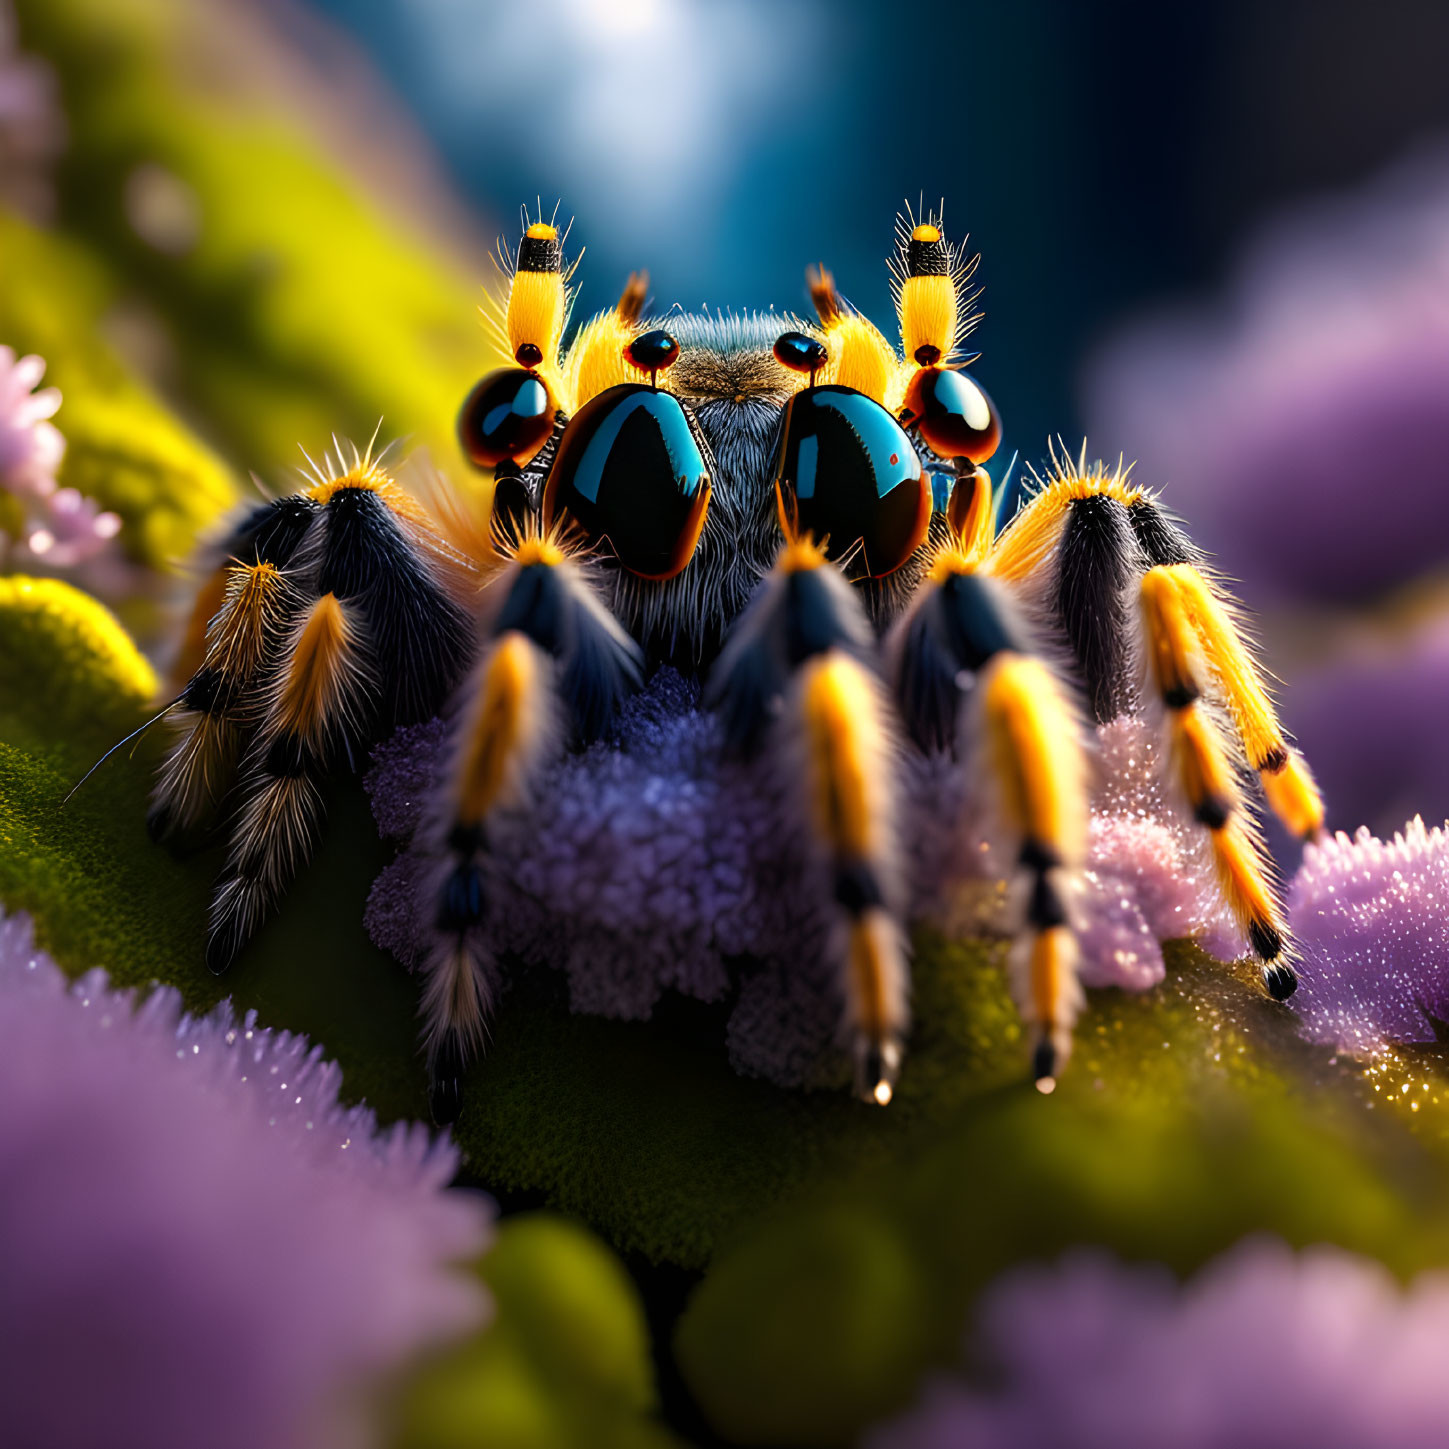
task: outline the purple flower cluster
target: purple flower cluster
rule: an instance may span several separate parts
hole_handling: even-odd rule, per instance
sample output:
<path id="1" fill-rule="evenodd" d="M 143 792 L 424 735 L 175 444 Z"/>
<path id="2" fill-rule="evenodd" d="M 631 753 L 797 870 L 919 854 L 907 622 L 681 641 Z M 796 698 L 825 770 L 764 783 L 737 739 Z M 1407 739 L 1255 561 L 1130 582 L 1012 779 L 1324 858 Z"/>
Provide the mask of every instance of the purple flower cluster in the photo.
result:
<path id="1" fill-rule="evenodd" d="M 51 166 L 63 148 L 66 136 L 65 119 L 60 109 L 55 77 L 47 63 L 18 51 L 15 16 L 9 0 L 0 0 L 0 202 L 37 220 L 48 220 L 55 206 Z"/>
<path id="2" fill-rule="evenodd" d="M 667 989 L 710 1003 L 734 995 L 726 1042 L 736 1070 L 790 1086 L 844 1081 L 848 1063 L 839 1048 L 840 984 L 825 964 L 828 921 L 811 903 L 829 901 L 829 881 L 812 879 L 800 829 L 769 766 L 727 758 L 718 721 L 699 707 L 697 685 L 665 669 L 627 706 L 618 740 L 565 758 L 549 771 L 529 812 L 498 823 L 491 833 L 488 924 L 500 954 L 565 971 L 573 1010 L 623 1019 L 646 1019 Z M 1144 990 L 1163 977 L 1160 940 L 1192 934 L 1223 955 L 1241 955 L 1242 941 L 1222 905 L 1203 834 L 1171 804 L 1159 777 L 1163 766 L 1148 724 L 1122 721 L 1101 732 L 1103 785 L 1092 825 L 1090 869 L 1078 907 L 1086 982 Z M 911 915 L 960 934 L 1012 930 L 998 891 L 982 888 L 996 874 L 965 769 L 947 760 L 912 757 L 903 765 L 905 861 Z M 437 720 L 402 732 L 376 751 L 368 786 L 382 833 L 406 845 L 417 829 L 443 767 L 447 731 Z M 373 886 L 366 919 L 374 940 L 414 968 L 427 954 L 431 865 L 407 848 Z"/>
<path id="3" fill-rule="evenodd" d="M 35 946 L 28 919 L 0 916 L 0 1387 L 5 1443 L 160 1449 L 349 1446 L 368 1443 L 362 1395 L 370 1380 L 395 1369 L 423 1348 L 481 1324 L 489 1306 L 478 1280 L 451 1264 L 486 1247 L 490 1213 L 479 1195 L 445 1191 L 457 1161 L 453 1148 L 412 1124 L 380 1131 L 370 1110 L 339 1104 L 340 1069 L 300 1037 L 236 1020 L 225 1006 L 203 1019 L 186 1016 L 175 991 L 160 989 L 142 1001 L 112 990 L 99 970 L 72 985 Z"/>
<path id="4" fill-rule="evenodd" d="M 1443 828 L 1428 829 L 1417 817 L 1389 842 L 1381 841 L 1362 828 L 1352 840 L 1345 834 L 1306 847 L 1303 865 L 1291 885 L 1288 901 L 1291 926 L 1302 957 L 1301 986 L 1293 1001 L 1311 1035 L 1348 1050 L 1372 1051 L 1387 1043 L 1434 1041 L 1449 1012 L 1449 836 Z"/>
<path id="5" fill-rule="evenodd" d="M 980 1315 L 979 1356 L 993 1372 L 991 1390 L 953 1379 L 930 1383 L 916 1409 L 868 1437 L 868 1449 L 1040 1449 L 1121 1449 L 1125 1446 L 1170 1445 L 1177 1449 L 1349 1449 L 1431 1449 L 1442 1444 L 1449 1417 L 1449 1379 L 1443 1372 L 1444 1343 L 1449 1342 L 1449 1277 L 1425 1274 L 1405 1293 L 1381 1265 L 1330 1247 L 1295 1253 L 1276 1239 L 1243 1242 L 1180 1288 L 1163 1267 L 1125 1267 L 1103 1256 L 1080 1253 L 1051 1268 L 1016 1269 L 990 1289 Z"/>
<path id="6" fill-rule="evenodd" d="M 1360 193 L 1306 207 L 1261 235 L 1227 294 L 1199 313 L 1173 315 L 1136 325 L 1108 344 L 1088 374 L 1085 401 L 1094 447 L 1106 454 L 1122 448 L 1138 459 L 1144 482 L 1169 485 L 1167 500 L 1192 521 L 1195 537 L 1256 594 L 1346 599 L 1390 587 L 1444 561 L 1449 533 L 1449 159 L 1430 154 L 1400 166 Z"/>
<path id="7" fill-rule="evenodd" d="M 50 421 L 62 402 L 59 391 L 53 387 L 36 390 L 46 368 L 43 359 L 33 355 L 17 358 L 12 348 L 0 346 L 0 490 L 12 495 L 21 525 L 8 553 L 11 565 L 64 571 L 86 563 L 107 549 L 120 530 L 120 519 L 74 489 L 57 487 L 56 474 L 65 450 L 64 438 Z M 0 540 L 7 523 L 0 514 Z"/>

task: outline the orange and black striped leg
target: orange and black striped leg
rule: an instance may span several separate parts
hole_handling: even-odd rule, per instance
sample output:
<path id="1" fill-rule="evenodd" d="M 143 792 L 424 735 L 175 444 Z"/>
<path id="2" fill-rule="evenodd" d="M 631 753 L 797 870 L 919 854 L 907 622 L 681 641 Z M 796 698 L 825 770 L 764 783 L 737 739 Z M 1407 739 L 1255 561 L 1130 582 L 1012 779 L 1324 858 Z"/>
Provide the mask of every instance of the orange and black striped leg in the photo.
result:
<path id="1" fill-rule="evenodd" d="M 214 971 L 225 971 L 311 852 L 321 823 L 323 781 L 332 769 L 360 764 L 367 745 L 397 726 L 434 716 L 459 676 L 471 640 L 468 622 L 451 598 L 414 522 L 388 503 L 394 486 L 373 469 L 362 468 L 321 484 L 308 495 L 317 517 L 288 562 L 295 597 L 294 620 L 263 675 L 252 682 L 252 698 L 260 701 L 254 733 L 246 753 L 228 860 L 213 899 L 206 959 Z"/>
<path id="2" fill-rule="evenodd" d="M 197 598 L 189 635 L 200 631 L 202 648 L 188 679 L 168 713 L 176 737 L 157 779 L 147 823 L 152 839 L 162 841 L 186 835 L 204 822 L 231 784 L 240 752 L 262 714 L 256 689 L 284 636 L 296 601 L 285 569 L 320 513 L 315 503 L 304 497 L 292 497 L 255 508 L 223 544 L 222 561 Z M 183 656 L 195 657 L 195 648 L 189 644 Z"/>
<path id="3" fill-rule="evenodd" d="M 939 554 L 910 609 L 887 642 L 899 705 L 914 740 L 926 752 L 949 751 L 970 759 L 994 789 L 998 840 L 1025 880 L 1022 931 L 1013 955 L 1013 985 L 1020 1010 L 1031 1028 L 1033 1075 L 1042 1091 L 1051 1091 L 1070 1054 L 1072 1028 L 1082 1000 L 1076 973 L 1077 950 L 1068 909 L 1084 863 L 1088 806 L 1081 726 L 1051 670 L 1030 652 L 1030 642 L 1003 584 L 974 572 L 974 560 L 965 550 L 949 549 Z"/>
<path id="4" fill-rule="evenodd" d="M 845 1024 L 854 1053 L 856 1095 L 882 1105 L 890 1102 L 899 1071 L 908 1023 L 909 970 L 906 937 L 900 915 L 895 808 L 897 793 L 886 701 L 867 659 L 873 648 L 872 631 L 862 605 L 844 577 L 826 561 L 823 549 L 807 540 L 790 542 L 728 639 L 712 674 L 709 698 L 721 711 L 731 745 L 743 751 L 766 751 L 778 765 L 781 786 L 798 811 L 807 848 L 829 890 L 837 929 L 830 936 L 845 1000 Z"/>
<path id="5" fill-rule="evenodd" d="M 1150 569 L 1141 582 L 1141 602 L 1150 668 L 1167 715 L 1178 778 L 1195 817 L 1209 832 L 1219 881 L 1227 901 L 1261 961 L 1264 983 L 1273 998 L 1284 1001 L 1296 988 L 1296 975 L 1286 959 L 1286 925 L 1272 888 L 1268 862 L 1256 824 L 1245 807 L 1234 766 L 1219 725 L 1203 704 L 1202 659 L 1193 621 L 1173 567 Z"/>
<path id="6" fill-rule="evenodd" d="M 321 786 L 330 761 L 349 735 L 358 739 L 373 707 L 379 681 L 365 642 L 360 611 L 330 592 L 322 594 L 301 614 L 286 645 L 251 755 L 242 805 L 234 828 L 232 848 L 212 903 L 207 959 L 213 970 L 224 970 L 313 849 L 322 814 Z"/>
<path id="7" fill-rule="evenodd" d="M 556 544 L 533 534 L 516 546 L 511 565 L 490 588 L 490 598 L 498 601 L 484 653 L 459 695 L 452 759 L 445 793 L 434 812 L 438 865 L 435 948 L 430 957 L 424 1002 L 432 1116 L 441 1124 L 456 1119 L 466 1064 L 482 1047 L 492 995 L 492 958 L 488 942 L 486 876 L 490 825 L 500 813 L 524 807 L 537 787 L 541 769 L 564 748 L 571 734 L 586 743 L 609 731 L 621 703 L 640 677 L 638 648 L 603 607 L 582 568 Z"/>
<path id="8" fill-rule="evenodd" d="M 1288 744 L 1259 667 L 1230 603 L 1220 596 L 1205 573 L 1201 555 L 1153 501 L 1142 496 L 1127 509 L 1136 536 L 1151 565 L 1163 568 L 1175 587 L 1207 668 L 1215 678 L 1242 742 L 1249 765 L 1258 773 L 1267 801 L 1284 825 L 1301 839 L 1314 839 L 1323 831 L 1323 802 L 1306 760 Z"/>

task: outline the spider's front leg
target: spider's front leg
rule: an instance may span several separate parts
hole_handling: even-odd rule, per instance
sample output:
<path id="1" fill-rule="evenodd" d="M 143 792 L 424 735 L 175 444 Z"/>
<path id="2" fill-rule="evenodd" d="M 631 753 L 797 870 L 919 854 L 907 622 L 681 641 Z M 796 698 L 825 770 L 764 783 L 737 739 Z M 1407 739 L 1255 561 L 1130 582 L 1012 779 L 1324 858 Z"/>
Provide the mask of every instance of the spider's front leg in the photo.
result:
<path id="1" fill-rule="evenodd" d="M 993 819 L 996 842 L 1027 882 L 1021 934 L 1013 955 L 1013 992 L 1033 1035 L 1032 1071 L 1040 1089 L 1050 1092 L 1070 1053 L 1072 1028 L 1082 1000 L 1076 973 L 1077 951 L 1069 914 L 1086 851 L 1087 793 L 1081 726 L 1052 670 L 1036 656 L 1007 589 L 979 571 L 980 553 L 953 543 L 939 552 L 908 610 L 886 641 L 900 709 L 915 742 L 926 753 L 945 751 L 961 756 L 986 783 L 995 783 Z M 985 541 L 976 529 L 978 549 Z"/>
<path id="2" fill-rule="evenodd" d="M 731 634 L 711 676 L 710 700 L 720 709 L 732 747 L 773 758 L 785 799 L 796 815 L 820 877 L 829 882 L 829 946 L 839 971 L 854 1054 L 856 1091 L 863 1100 L 888 1104 L 898 1075 L 908 1018 L 909 970 L 901 908 L 896 815 L 898 790 L 887 702 L 870 664 L 875 638 L 859 598 L 820 548 L 808 538 L 790 541 Z"/>
<path id="3" fill-rule="evenodd" d="M 454 1121 L 460 1108 L 462 1076 L 469 1060 L 482 1045 L 493 992 L 493 958 L 487 932 L 487 875 L 490 827 L 500 813 L 523 806 L 537 788 L 541 772 L 574 737 L 584 744 L 608 732 L 624 696 L 638 682 L 640 658 L 637 646 L 604 607 L 582 565 L 551 538 L 541 536 L 530 518 L 505 570 L 487 589 L 483 653 L 456 700 L 452 762 L 431 822 L 438 872 L 434 890 L 437 945 L 429 962 L 424 997 L 431 1108 L 438 1124 Z"/>

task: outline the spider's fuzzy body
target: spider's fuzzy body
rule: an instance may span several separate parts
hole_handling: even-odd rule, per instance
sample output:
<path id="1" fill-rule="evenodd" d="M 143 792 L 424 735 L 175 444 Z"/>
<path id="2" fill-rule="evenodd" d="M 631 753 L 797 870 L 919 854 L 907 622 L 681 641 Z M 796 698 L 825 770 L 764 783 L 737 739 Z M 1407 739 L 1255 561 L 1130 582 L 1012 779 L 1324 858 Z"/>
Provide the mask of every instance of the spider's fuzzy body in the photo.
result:
<path id="1" fill-rule="evenodd" d="M 232 854 L 215 900 L 211 960 L 224 968 L 307 853 L 318 824 L 317 777 L 331 765 L 441 711 L 444 723 L 397 737 L 428 760 L 429 804 L 406 821 L 412 847 L 374 903 L 374 930 L 422 966 L 435 1113 L 451 1117 L 509 957 L 564 966 L 576 1005 L 638 1015 L 668 986 L 714 1001 L 738 991 L 736 1019 L 770 1020 L 784 1054 L 820 1052 L 820 1031 L 789 1032 L 806 997 L 842 1023 L 863 1098 L 889 1102 L 909 1029 L 909 923 L 988 857 L 1014 889 L 1016 994 L 1032 1030 L 1035 1077 L 1048 1090 L 1070 1051 L 1087 830 L 1090 730 L 1158 702 L 1184 801 L 1206 833 L 1223 892 L 1278 997 L 1293 989 L 1281 920 L 1239 776 L 1258 770 L 1272 806 L 1303 835 L 1322 823 L 1312 778 L 1284 741 L 1251 655 L 1197 552 L 1147 492 L 1116 471 L 1062 461 L 998 540 L 986 461 L 1000 436 L 989 400 L 955 364 L 974 321 L 969 262 L 931 219 L 903 226 L 895 262 L 902 352 L 841 301 L 823 270 L 810 278 L 818 325 L 772 313 L 645 320 L 642 277 L 562 350 L 568 276 L 554 227 L 535 221 L 513 253 L 497 329 L 519 364 L 483 379 L 459 418 L 464 451 L 495 474 L 491 526 L 480 527 L 445 498 L 431 511 L 400 492 L 371 457 L 338 458 L 303 494 L 258 512 L 231 539 L 194 631 L 200 665 L 175 705 L 182 735 L 158 787 L 157 824 L 169 829 L 198 821 L 240 768 Z"/>

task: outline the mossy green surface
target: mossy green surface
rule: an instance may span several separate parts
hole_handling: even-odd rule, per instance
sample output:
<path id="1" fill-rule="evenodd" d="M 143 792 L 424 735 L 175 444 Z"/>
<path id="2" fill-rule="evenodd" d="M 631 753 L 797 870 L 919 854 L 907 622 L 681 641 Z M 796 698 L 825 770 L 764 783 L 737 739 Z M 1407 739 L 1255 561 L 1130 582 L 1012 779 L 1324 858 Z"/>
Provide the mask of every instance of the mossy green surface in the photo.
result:
<path id="1" fill-rule="evenodd" d="M 494 1298 L 495 1318 L 489 1328 L 418 1373 L 402 1401 L 394 1443 L 398 1449 L 585 1449 L 661 1449 L 677 1441 L 659 1424 L 647 1326 L 635 1286 L 607 1248 L 581 1226 L 551 1214 L 533 1213 L 502 1222 L 497 1241 L 478 1267 Z"/>
<path id="2" fill-rule="evenodd" d="M 1070 1067 L 1052 1097 L 1032 1091 L 998 946 L 917 935 L 915 1031 L 896 1101 L 882 1112 L 837 1093 L 798 1094 L 736 1077 L 726 1063 L 718 1014 L 675 1006 L 647 1025 L 570 1016 L 545 978 L 524 982 L 503 1000 L 488 1057 L 472 1073 L 457 1133 L 471 1177 L 517 1201 L 544 1202 L 584 1219 L 616 1250 L 705 1274 L 681 1319 L 675 1347 L 687 1386 L 721 1435 L 752 1444 L 838 1443 L 909 1398 L 923 1370 L 953 1360 L 975 1293 L 1002 1268 L 1086 1242 L 1188 1271 L 1255 1230 L 1299 1243 L 1326 1240 L 1375 1256 L 1400 1273 L 1449 1260 L 1443 1059 L 1435 1051 L 1365 1069 L 1299 1040 L 1289 1011 L 1268 1001 L 1256 984 L 1184 947 L 1171 949 L 1167 983 L 1145 996 L 1093 992 Z M 267 1024 L 305 1030 L 343 1064 L 347 1095 L 368 1098 L 386 1117 L 423 1112 L 414 981 L 367 942 L 360 920 L 367 889 L 384 856 L 355 783 L 336 787 L 323 850 L 224 982 L 202 965 L 205 902 L 221 857 L 215 844 L 180 860 L 146 840 L 144 805 L 164 726 L 109 761 L 67 805 L 61 799 L 99 753 L 145 718 L 152 674 L 106 611 L 61 583 L 6 580 L 0 592 L 0 901 L 35 915 L 43 942 L 69 970 L 104 964 L 121 983 L 169 980 L 199 1009 L 229 990 Z M 617 1328 L 554 1345 L 575 1375 L 626 1385 L 636 1356 Z M 516 1443 L 568 1442 L 547 1419 L 536 1366 L 497 1377 L 516 1389 Z M 574 1268 L 539 1289 L 566 1299 Z M 1420 1101 L 1422 1110 L 1385 1108 L 1384 1098 Z"/>
<path id="3" fill-rule="evenodd" d="M 268 103 L 214 83 L 207 9 L 169 0 L 18 0 L 21 44 L 49 61 L 59 79 L 71 140 L 57 171 L 62 228 L 102 255 L 173 354 L 167 380 L 239 465 L 268 474 L 299 461 L 297 444 L 321 449 L 333 432 L 365 440 L 382 417 L 385 437 L 407 436 L 432 446 L 441 461 L 453 461 L 452 419 L 467 389 L 488 364 L 489 352 L 476 310 L 484 275 L 468 275 L 410 229 L 408 216 L 368 196 L 305 131 Z M 165 247 L 136 224 L 137 186 L 158 181 L 194 219 L 194 232 Z"/>
<path id="4" fill-rule="evenodd" d="M 67 442 L 58 482 L 93 498 L 122 518 L 120 545 L 133 561 L 159 571 L 190 554 L 197 539 L 239 496 L 231 473 L 212 451 L 166 409 L 150 389 L 127 368 L 102 334 L 102 320 L 118 295 L 118 280 L 87 249 L 0 212 L 0 275 L 22 284 L 0 286 L 0 342 L 20 354 L 37 353 L 47 361 L 44 384 L 60 388 L 63 405 L 55 420 Z"/>

